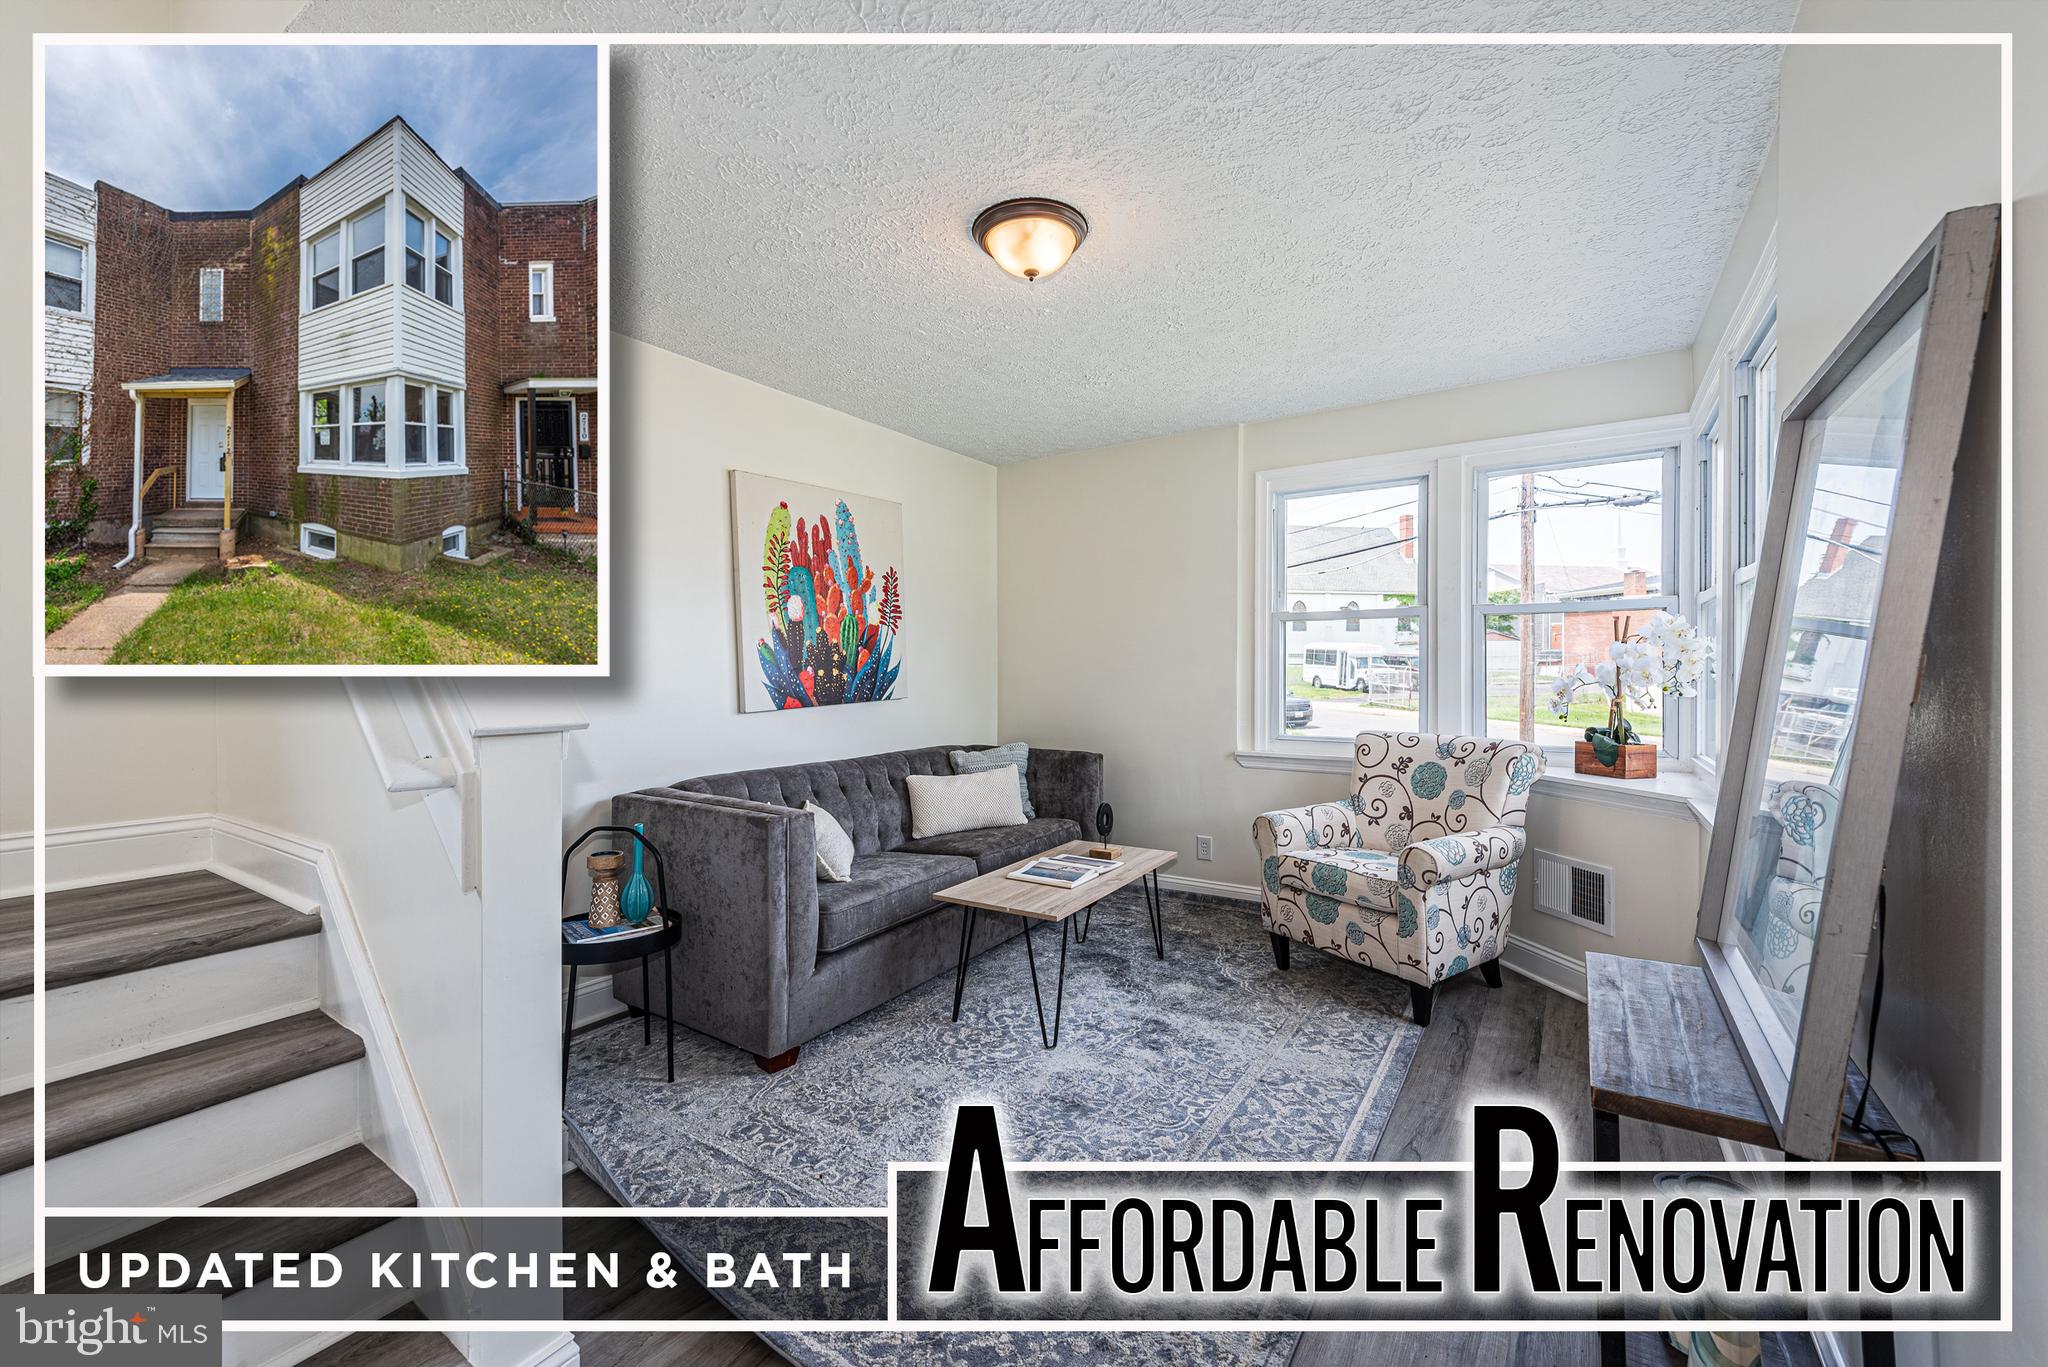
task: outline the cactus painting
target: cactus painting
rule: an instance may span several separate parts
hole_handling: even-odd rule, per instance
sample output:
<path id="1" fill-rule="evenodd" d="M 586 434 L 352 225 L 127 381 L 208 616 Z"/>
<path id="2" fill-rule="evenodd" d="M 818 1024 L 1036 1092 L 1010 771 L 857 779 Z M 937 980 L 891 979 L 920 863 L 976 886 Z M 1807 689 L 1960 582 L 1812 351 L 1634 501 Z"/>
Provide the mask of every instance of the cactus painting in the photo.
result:
<path id="1" fill-rule="evenodd" d="M 899 564 L 902 544 L 901 506 L 893 502 L 735 471 L 733 475 L 734 546 L 740 642 L 742 710 L 781 710 L 900 698 L 904 608 Z"/>

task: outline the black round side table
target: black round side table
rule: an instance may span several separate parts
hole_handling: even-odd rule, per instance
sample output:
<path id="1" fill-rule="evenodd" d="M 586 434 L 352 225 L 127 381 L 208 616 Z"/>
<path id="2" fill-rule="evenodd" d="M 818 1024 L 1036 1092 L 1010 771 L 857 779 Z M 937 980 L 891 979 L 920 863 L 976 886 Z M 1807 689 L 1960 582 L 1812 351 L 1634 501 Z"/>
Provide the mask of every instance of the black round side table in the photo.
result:
<path id="1" fill-rule="evenodd" d="M 639 958 L 643 977 L 643 1041 L 651 1045 L 652 996 L 649 987 L 649 961 L 658 951 L 663 957 L 667 1030 L 667 1081 L 674 1082 L 674 1036 L 672 951 L 680 937 L 681 923 L 667 896 L 664 865 L 658 849 L 639 832 L 629 827 L 605 825 L 588 829 L 570 845 L 563 856 L 562 889 L 566 898 L 571 860 L 577 849 L 593 837 L 605 833 L 623 834 L 635 840 L 652 856 L 656 874 L 656 909 L 664 920 L 661 929 L 652 933 L 581 941 L 562 940 L 562 963 L 569 971 L 568 991 L 565 999 L 562 1053 L 562 1088 L 566 1097 L 577 973 L 579 968 L 615 964 Z M 562 917 L 565 923 L 587 913 Z"/>

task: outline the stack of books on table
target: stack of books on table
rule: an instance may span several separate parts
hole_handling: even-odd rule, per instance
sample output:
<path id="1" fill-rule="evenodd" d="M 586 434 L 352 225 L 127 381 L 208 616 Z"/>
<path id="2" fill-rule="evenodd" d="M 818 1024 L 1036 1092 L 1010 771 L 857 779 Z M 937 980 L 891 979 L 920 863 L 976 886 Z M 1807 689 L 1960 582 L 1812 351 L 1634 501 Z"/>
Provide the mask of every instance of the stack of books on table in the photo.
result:
<path id="1" fill-rule="evenodd" d="M 562 922 L 563 939 L 571 943 L 582 943 L 626 939 L 659 932 L 664 924 L 661 914 L 655 911 L 646 921 L 636 926 L 630 922 L 621 922 L 616 925 L 601 929 L 591 928 L 587 917 L 576 917 Z"/>
<path id="2" fill-rule="evenodd" d="M 1122 861 L 1098 858 L 1079 854 L 1058 854 L 1042 857 L 1011 872 L 1006 876 L 1014 880 L 1068 888 L 1078 887 L 1104 873 L 1120 866 Z"/>

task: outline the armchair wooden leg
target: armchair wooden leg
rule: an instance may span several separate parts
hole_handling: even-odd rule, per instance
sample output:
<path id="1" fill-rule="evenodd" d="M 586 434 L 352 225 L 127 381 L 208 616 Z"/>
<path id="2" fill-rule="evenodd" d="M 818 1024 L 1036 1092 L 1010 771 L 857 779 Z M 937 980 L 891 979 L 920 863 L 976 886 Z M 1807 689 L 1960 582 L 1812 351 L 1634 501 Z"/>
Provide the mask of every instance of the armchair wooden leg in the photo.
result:
<path id="1" fill-rule="evenodd" d="M 1425 985 L 1412 983 L 1408 984 L 1411 995 L 1411 1011 L 1414 1022 L 1419 1026 L 1426 1028 L 1430 1023 L 1435 989 L 1435 984 Z"/>
<path id="2" fill-rule="evenodd" d="M 765 1073 L 774 1073 L 793 1065 L 797 1060 L 800 1049 L 798 1045 L 770 1058 L 754 1054 L 754 1060 L 761 1071 Z"/>
<path id="3" fill-rule="evenodd" d="M 1502 988 L 1502 971 L 1498 958 L 1482 962 L 1479 966 L 1480 971 L 1488 987 L 1494 989 Z"/>
<path id="4" fill-rule="evenodd" d="M 1290 938 L 1274 931 L 1269 933 L 1278 970 L 1287 971 L 1290 965 Z"/>

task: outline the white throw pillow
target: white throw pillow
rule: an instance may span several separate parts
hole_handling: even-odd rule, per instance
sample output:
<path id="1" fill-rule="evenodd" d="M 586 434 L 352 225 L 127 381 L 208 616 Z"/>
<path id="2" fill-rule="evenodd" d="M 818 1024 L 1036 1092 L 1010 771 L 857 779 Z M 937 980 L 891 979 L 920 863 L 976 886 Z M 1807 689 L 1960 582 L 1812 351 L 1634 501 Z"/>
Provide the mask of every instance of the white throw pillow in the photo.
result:
<path id="1" fill-rule="evenodd" d="M 906 781 L 911 811 L 913 839 L 975 829 L 1024 824 L 1017 768 L 1012 764 L 957 776 L 935 775 L 908 775 Z"/>
<path id="2" fill-rule="evenodd" d="M 813 816 L 816 829 L 816 855 L 818 876 L 821 880 L 835 882 L 850 882 L 850 867 L 855 854 L 854 842 L 829 811 L 812 802 L 806 802 L 803 810 Z"/>

